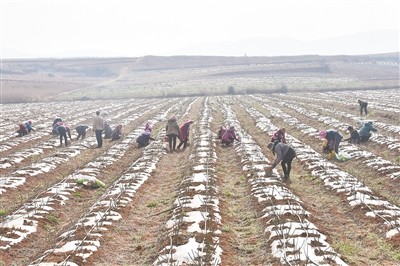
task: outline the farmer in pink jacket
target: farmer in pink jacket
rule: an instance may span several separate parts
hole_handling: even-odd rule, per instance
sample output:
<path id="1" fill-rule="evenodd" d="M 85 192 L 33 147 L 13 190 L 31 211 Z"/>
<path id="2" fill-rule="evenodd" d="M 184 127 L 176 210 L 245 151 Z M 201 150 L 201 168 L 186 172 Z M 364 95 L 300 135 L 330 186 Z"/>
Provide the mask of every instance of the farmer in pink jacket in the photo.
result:
<path id="1" fill-rule="evenodd" d="M 234 140 L 239 141 L 240 141 L 237 136 L 236 131 L 234 126 L 232 126 L 227 130 L 226 130 L 222 136 L 222 140 L 221 140 L 223 145 L 228 146 L 234 142 Z"/>

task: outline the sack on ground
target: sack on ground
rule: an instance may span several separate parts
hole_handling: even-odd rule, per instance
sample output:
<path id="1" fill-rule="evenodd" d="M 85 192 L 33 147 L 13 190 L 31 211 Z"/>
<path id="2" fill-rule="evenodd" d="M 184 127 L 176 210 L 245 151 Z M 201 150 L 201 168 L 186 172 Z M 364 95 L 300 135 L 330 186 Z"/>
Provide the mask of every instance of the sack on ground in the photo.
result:
<path id="1" fill-rule="evenodd" d="M 339 161 L 346 161 L 352 158 L 351 157 L 349 154 L 344 152 L 340 152 L 338 155 L 337 153 L 335 159 Z"/>
<path id="2" fill-rule="evenodd" d="M 83 177 L 76 180 L 76 183 L 87 187 L 94 188 L 105 187 L 105 184 L 101 181 L 94 177 L 88 176 L 87 177 Z"/>

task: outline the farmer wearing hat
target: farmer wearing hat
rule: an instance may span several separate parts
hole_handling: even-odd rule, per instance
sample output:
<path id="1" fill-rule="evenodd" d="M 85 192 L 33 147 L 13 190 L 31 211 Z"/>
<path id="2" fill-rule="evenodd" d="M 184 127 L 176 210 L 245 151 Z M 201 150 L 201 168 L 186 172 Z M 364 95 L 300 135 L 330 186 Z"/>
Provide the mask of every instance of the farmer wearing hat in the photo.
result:
<path id="1" fill-rule="evenodd" d="M 355 144 L 359 144 L 360 142 L 360 136 L 357 130 L 354 129 L 353 126 L 348 126 L 347 131 L 349 131 L 350 135 L 350 137 L 346 139 L 344 139 L 344 141 L 348 141 L 350 143 Z"/>
<path id="2" fill-rule="evenodd" d="M 296 156 L 296 153 L 293 147 L 292 147 L 287 144 L 280 142 L 276 141 L 274 142 L 270 142 L 267 146 L 268 150 L 269 148 L 275 156 L 275 160 L 272 165 L 272 166 L 266 168 L 265 170 L 267 175 L 270 175 L 273 169 L 280 163 L 284 174 L 283 179 L 288 179 L 290 175 L 291 169 L 291 164 L 293 160 Z"/>

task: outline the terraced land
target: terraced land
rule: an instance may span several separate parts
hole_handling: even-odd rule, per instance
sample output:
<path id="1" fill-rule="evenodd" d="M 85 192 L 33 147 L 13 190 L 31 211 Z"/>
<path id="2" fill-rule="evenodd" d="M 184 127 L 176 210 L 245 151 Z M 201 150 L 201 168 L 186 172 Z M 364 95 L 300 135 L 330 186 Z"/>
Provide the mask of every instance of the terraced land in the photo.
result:
<path id="1" fill-rule="evenodd" d="M 225 96 L 83 101 L 12 104 L 3 104 L 0 120 L 0 265 L 105 265 L 400 265 L 400 113 L 398 89 L 389 90 L 324 92 Z M 317 134 L 322 129 L 334 128 L 347 137 L 346 129 L 349 124 L 357 128 L 365 121 L 371 121 L 378 130 L 367 143 L 358 145 L 342 142 L 339 149 L 352 157 L 347 161 L 328 160 Z M 290 180 L 281 180 L 282 172 L 279 165 L 268 176 L 263 169 L 273 163 L 274 156 L 266 147 L 272 135 L 279 127 L 286 127 L 288 143 L 297 151 Z M 76 140 L 75 125 L 86 124 L 91 125 L 95 112 L 100 109 L 111 126 L 123 125 L 123 137 L 117 141 L 106 141 L 99 150 L 92 131 L 84 140 Z M 164 140 L 166 120 L 175 114 L 181 126 L 188 118 L 196 122 L 190 126 L 190 144 L 186 149 L 169 152 Z M 72 128 L 72 143 L 67 146 L 60 146 L 58 137 L 51 135 L 51 125 L 55 117 L 62 117 Z M 221 146 L 217 133 L 221 125 L 235 126 L 240 140 L 229 147 Z M 144 148 L 137 148 L 136 139 L 142 132 L 147 121 L 153 126 L 152 136 L 156 139 Z M 32 120 L 36 130 L 23 137 L 15 137 L 16 124 L 25 120 Z M 95 189 L 78 183 L 81 178 L 98 179 L 106 185 Z M 361 97 L 369 102 L 369 115 L 360 117 L 357 101 Z"/>

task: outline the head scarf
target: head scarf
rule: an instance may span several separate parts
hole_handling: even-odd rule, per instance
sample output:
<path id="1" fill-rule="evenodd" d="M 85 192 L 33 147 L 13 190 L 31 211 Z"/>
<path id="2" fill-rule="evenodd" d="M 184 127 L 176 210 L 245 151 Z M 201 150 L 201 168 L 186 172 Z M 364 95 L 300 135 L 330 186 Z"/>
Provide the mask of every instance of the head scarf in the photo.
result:
<path id="1" fill-rule="evenodd" d="M 326 138 L 327 134 L 327 131 L 325 130 L 323 130 L 319 132 L 319 137 L 322 139 Z"/>

